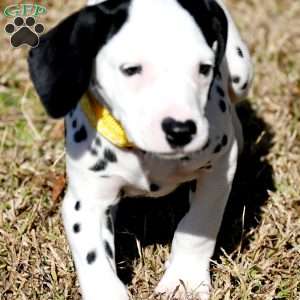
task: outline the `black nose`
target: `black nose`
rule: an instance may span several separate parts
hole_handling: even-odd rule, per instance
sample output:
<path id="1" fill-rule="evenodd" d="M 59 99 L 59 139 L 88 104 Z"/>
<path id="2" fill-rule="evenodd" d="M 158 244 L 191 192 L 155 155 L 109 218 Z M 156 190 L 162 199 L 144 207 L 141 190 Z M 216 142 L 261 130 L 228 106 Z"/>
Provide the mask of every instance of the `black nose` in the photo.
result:
<path id="1" fill-rule="evenodd" d="M 177 121 L 172 118 L 168 117 L 163 120 L 162 124 L 162 128 L 166 135 L 166 138 L 168 142 L 172 148 L 182 147 L 188 144 L 192 141 L 193 137 L 196 133 L 197 132 L 197 128 L 195 122 L 191 120 L 188 120 L 184 122 Z"/>

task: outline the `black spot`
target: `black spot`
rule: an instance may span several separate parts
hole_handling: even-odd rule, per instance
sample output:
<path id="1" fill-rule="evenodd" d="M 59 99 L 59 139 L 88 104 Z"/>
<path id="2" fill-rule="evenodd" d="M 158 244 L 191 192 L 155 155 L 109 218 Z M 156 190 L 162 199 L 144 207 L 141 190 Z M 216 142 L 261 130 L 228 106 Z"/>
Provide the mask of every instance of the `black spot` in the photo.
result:
<path id="1" fill-rule="evenodd" d="M 240 47 L 237 47 L 237 52 L 239 56 L 243 58 L 244 56 L 244 55 Z"/>
<path id="2" fill-rule="evenodd" d="M 221 110 L 223 113 L 226 112 L 227 106 L 226 108 L 226 104 L 224 100 L 220 100 L 219 102 L 219 106 Z"/>
<path id="3" fill-rule="evenodd" d="M 151 182 L 150 187 L 151 192 L 156 192 L 160 189 L 159 185 L 155 184 L 156 183 L 152 183 Z"/>
<path id="4" fill-rule="evenodd" d="M 112 217 L 110 213 L 107 215 L 107 223 L 106 225 L 108 230 L 112 233 L 114 232 L 114 229 Z"/>
<path id="5" fill-rule="evenodd" d="M 64 135 L 65 141 L 66 143 L 67 134 L 67 130 L 66 121 L 64 118 Z"/>
<path id="6" fill-rule="evenodd" d="M 110 259 L 113 259 L 114 256 L 113 251 L 110 245 L 106 240 L 104 243 L 104 246 L 106 253 Z"/>
<path id="7" fill-rule="evenodd" d="M 189 161 L 192 159 L 188 156 L 184 156 L 186 157 L 183 157 L 179 160 L 184 161 Z"/>
<path id="8" fill-rule="evenodd" d="M 96 259 L 96 253 L 95 251 L 92 251 L 88 252 L 88 253 L 86 257 L 88 264 L 92 264 Z"/>
<path id="9" fill-rule="evenodd" d="M 240 88 L 243 90 L 245 90 L 248 86 L 248 82 L 244 82 L 246 83 Z"/>
<path id="10" fill-rule="evenodd" d="M 97 149 L 91 148 L 90 151 L 93 156 L 97 156 L 98 154 L 98 153 Z"/>
<path id="11" fill-rule="evenodd" d="M 80 224 L 79 223 L 75 223 L 73 226 L 73 229 L 74 233 L 79 233 L 81 229 L 80 226 Z"/>
<path id="12" fill-rule="evenodd" d="M 107 165 L 107 162 L 105 160 L 101 159 L 97 161 L 95 165 L 90 168 L 91 171 L 95 171 L 96 172 L 101 171 L 105 169 Z"/>
<path id="13" fill-rule="evenodd" d="M 82 126 L 74 135 L 74 141 L 77 143 L 79 143 L 87 139 L 87 134 L 86 130 L 84 126 Z"/>
<path id="14" fill-rule="evenodd" d="M 81 206 L 80 200 L 79 202 L 78 200 L 75 204 L 75 210 L 78 211 L 80 210 Z"/>
<path id="15" fill-rule="evenodd" d="M 210 145 L 210 139 L 208 139 L 207 142 L 202 149 L 203 151 L 207 149 Z"/>
<path id="16" fill-rule="evenodd" d="M 77 127 L 77 121 L 75 118 L 72 122 L 72 126 L 75 130 Z"/>
<path id="17" fill-rule="evenodd" d="M 217 89 L 216 87 L 218 93 L 221 97 L 225 97 L 225 93 L 223 89 L 219 86 L 217 86 Z"/>
<path id="18" fill-rule="evenodd" d="M 227 135 L 224 135 L 221 142 L 222 144 L 222 146 L 226 146 L 228 142 L 228 138 Z"/>
<path id="19" fill-rule="evenodd" d="M 191 190 L 194 194 L 195 193 L 197 188 L 197 182 L 198 181 L 194 180 L 193 181 L 192 180 L 190 184 Z"/>
<path id="20" fill-rule="evenodd" d="M 222 146 L 223 145 L 219 144 L 215 147 L 214 152 L 215 153 L 219 153 L 221 151 L 222 147 Z"/>
<path id="21" fill-rule="evenodd" d="M 238 84 L 240 81 L 241 80 L 239 76 L 233 76 L 232 78 L 232 82 Z"/>
<path id="22" fill-rule="evenodd" d="M 122 198 L 126 197 L 125 196 L 125 192 L 124 189 L 121 189 L 119 193 L 119 197 Z"/>
<path id="23" fill-rule="evenodd" d="M 208 170 L 210 170 L 212 167 L 212 165 L 206 165 L 204 168 Z"/>
<path id="24" fill-rule="evenodd" d="M 106 175 L 101 175 L 100 178 L 106 179 L 111 177 L 107 175 Z"/>
<path id="25" fill-rule="evenodd" d="M 74 112 L 73 108 L 72 110 L 70 110 L 69 114 L 70 118 L 72 118 L 74 113 Z"/>
<path id="26" fill-rule="evenodd" d="M 110 216 L 111 212 L 111 206 L 110 206 L 106 209 L 105 214 L 106 216 Z"/>
<path id="27" fill-rule="evenodd" d="M 96 137 L 95 140 L 95 146 L 96 144 L 99 148 L 101 145 L 101 141 L 100 137 Z"/>
<path id="28" fill-rule="evenodd" d="M 105 149 L 104 152 L 104 156 L 108 161 L 114 163 L 112 162 L 117 162 L 117 158 L 115 153 L 111 150 L 109 149 Z"/>

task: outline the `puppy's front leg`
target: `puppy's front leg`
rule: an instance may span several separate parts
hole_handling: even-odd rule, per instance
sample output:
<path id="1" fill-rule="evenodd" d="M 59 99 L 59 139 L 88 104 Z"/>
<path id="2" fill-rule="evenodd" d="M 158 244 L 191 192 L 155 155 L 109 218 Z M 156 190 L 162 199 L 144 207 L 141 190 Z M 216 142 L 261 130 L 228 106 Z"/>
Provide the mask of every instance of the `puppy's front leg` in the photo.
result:
<path id="1" fill-rule="evenodd" d="M 236 164 L 238 153 L 236 140 L 231 147 L 221 158 L 216 161 L 212 169 L 199 174 L 197 185 L 192 188 L 191 197 L 191 206 L 189 211 L 179 224 L 176 230 L 172 244 L 171 256 L 168 264 L 166 272 L 157 287 L 155 292 L 162 293 L 172 294 L 176 287 L 183 281 L 187 289 L 202 300 L 207 300 L 209 297 L 210 284 L 209 267 L 210 259 L 213 253 L 224 210 L 230 191 L 236 168 Z M 176 295 L 184 299 L 185 290 L 181 285 Z"/>
<path id="2" fill-rule="evenodd" d="M 110 208 L 118 202 L 119 192 L 118 184 L 117 180 L 96 178 L 95 180 L 81 176 L 81 184 L 71 176 L 68 190 L 64 199 L 62 212 L 65 228 L 75 263 L 79 278 L 82 295 L 84 300 L 98 300 L 102 299 L 119 300 L 128 300 L 127 290 L 118 278 L 115 272 L 114 247 L 113 225 L 110 214 Z"/>

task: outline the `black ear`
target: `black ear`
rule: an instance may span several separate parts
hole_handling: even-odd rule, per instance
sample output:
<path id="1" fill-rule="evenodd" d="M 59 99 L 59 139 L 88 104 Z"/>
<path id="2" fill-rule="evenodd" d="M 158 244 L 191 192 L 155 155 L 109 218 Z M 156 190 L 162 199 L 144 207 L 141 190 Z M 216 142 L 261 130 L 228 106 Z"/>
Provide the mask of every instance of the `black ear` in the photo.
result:
<path id="1" fill-rule="evenodd" d="M 212 13 L 212 27 L 213 37 L 215 34 L 215 42 L 216 40 L 218 44 L 217 46 L 216 63 L 217 68 L 221 63 L 225 54 L 227 42 L 228 34 L 228 21 L 223 9 L 222 9 L 216 1 L 209 1 L 210 9 Z M 209 42 L 209 44 L 214 43 L 213 39 L 210 37 L 206 37 Z"/>
<path id="2" fill-rule="evenodd" d="M 88 88 L 91 77 L 94 60 L 100 48 L 107 42 L 108 38 L 115 34 L 122 26 L 127 18 L 127 8 L 125 1 L 112 0 L 113 7 L 103 4 L 87 7 L 77 12 L 66 19 L 61 23 L 41 37 L 39 46 L 30 50 L 28 61 L 30 74 L 33 82 L 42 102 L 50 116 L 57 118 L 64 116 L 73 108 L 74 108 L 84 93 Z"/>
<path id="3" fill-rule="evenodd" d="M 203 0 L 199 1 L 191 0 L 178 0 L 182 7 L 186 9 L 193 17 L 200 28 L 209 46 L 212 47 L 215 41 L 217 41 L 216 64 L 216 68 L 218 68 L 223 59 L 225 53 L 227 41 L 228 31 L 228 23 L 227 18 L 223 10 L 215 0 Z"/>

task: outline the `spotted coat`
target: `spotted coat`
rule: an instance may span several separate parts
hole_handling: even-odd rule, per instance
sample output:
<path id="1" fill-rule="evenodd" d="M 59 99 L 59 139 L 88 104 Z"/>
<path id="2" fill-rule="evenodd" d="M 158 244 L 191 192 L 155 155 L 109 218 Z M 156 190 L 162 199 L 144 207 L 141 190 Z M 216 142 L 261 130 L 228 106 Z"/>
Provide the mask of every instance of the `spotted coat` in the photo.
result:
<path id="1" fill-rule="evenodd" d="M 63 203 L 62 212 L 65 228 L 78 274 L 83 298 L 87 300 L 105 299 L 118 300 L 129 300 L 126 288 L 116 275 L 114 229 L 114 212 L 119 201 L 126 196 L 137 197 L 141 196 L 160 197 L 171 192 L 184 182 L 190 182 L 190 209 L 178 225 L 174 235 L 170 257 L 164 274 L 155 290 L 156 293 L 172 294 L 178 284 L 183 281 L 186 287 L 205 300 L 209 298 L 210 284 L 209 263 L 214 250 L 216 239 L 236 169 L 238 153 L 243 147 L 242 130 L 233 102 L 244 97 L 250 88 L 253 73 L 249 52 L 222 0 L 143 0 L 88 0 L 88 6 L 68 18 L 40 38 L 40 46 L 29 52 L 29 68 L 31 77 L 44 106 L 52 117 L 65 117 L 66 131 L 66 163 L 68 178 L 68 187 Z M 118 148 L 94 129 L 78 103 L 86 89 L 120 121 L 135 148 Z M 177 298 L 183 297 L 184 291 L 181 286 L 177 291 Z"/>

